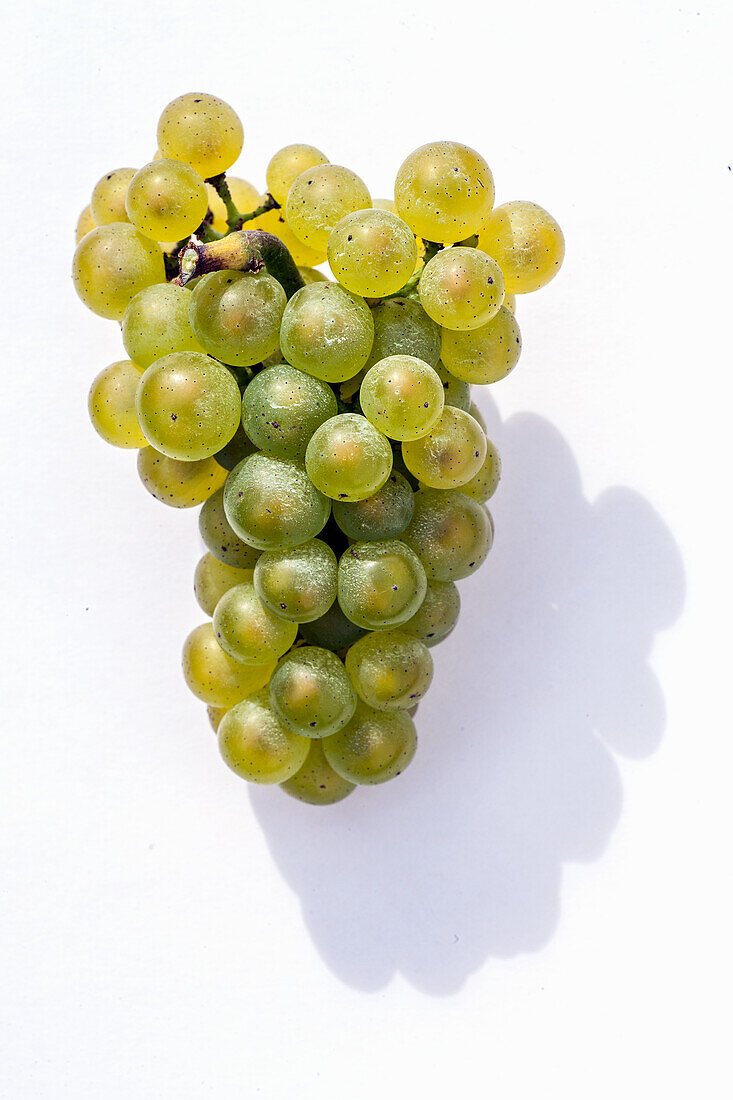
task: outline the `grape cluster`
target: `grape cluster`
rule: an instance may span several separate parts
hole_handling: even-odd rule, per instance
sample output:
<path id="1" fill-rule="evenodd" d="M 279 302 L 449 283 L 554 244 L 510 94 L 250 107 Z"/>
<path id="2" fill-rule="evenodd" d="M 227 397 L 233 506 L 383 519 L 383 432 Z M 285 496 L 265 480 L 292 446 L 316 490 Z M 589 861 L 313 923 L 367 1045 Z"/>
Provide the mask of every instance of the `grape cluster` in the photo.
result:
<path id="1" fill-rule="evenodd" d="M 196 568 L 193 591 L 208 620 L 191 632 L 183 648 L 183 672 L 190 690 L 207 705 L 225 763 L 239 775 L 317 805 L 340 801 L 359 784 L 378 784 L 401 774 L 416 752 L 415 710 L 433 678 L 432 648 L 452 632 L 461 607 L 457 583 L 480 567 L 492 546 L 493 524 L 486 504 L 500 481 L 500 459 L 471 396 L 471 385 L 497 382 L 515 367 L 522 347 L 514 297 L 545 285 L 562 263 L 564 244 L 559 225 L 539 205 L 517 200 L 494 208 L 494 183 L 487 162 L 471 148 L 448 140 L 425 145 L 408 156 L 397 173 L 393 199 L 373 200 L 363 180 L 310 145 L 290 145 L 275 154 L 267 167 L 265 195 L 244 180 L 226 175 L 243 148 L 242 124 L 231 106 L 209 94 L 190 93 L 171 102 L 160 117 L 156 157 L 141 169 L 121 168 L 102 177 L 79 220 L 72 275 L 78 294 L 91 311 L 119 322 L 126 355 L 96 376 L 88 399 L 92 425 L 108 443 L 138 450 L 138 473 L 147 491 L 173 508 L 200 506 L 199 527 L 207 550 Z M 327 261 L 333 280 L 316 269 Z"/>

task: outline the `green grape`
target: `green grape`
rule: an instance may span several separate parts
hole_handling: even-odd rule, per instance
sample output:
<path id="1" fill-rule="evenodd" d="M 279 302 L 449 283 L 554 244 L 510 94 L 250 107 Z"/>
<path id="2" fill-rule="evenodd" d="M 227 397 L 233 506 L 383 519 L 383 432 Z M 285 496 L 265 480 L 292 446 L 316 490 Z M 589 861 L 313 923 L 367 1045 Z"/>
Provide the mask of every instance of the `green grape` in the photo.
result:
<path id="1" fill-rule="evenodd" d="M 361 296 L 380 297 L 395 293 L 403 287 L 414 271 L 417 257 L 416 239 L 409 226 L 392 212 L 376 209 L 366 209 L 348 214 L 336 223 L 328 239 L 327 254 L 330 268 L 339 283 L 350 291 Z"/>
<path id="2" fill-rule="evenodd" d="M 372 311 L 374 326 L 374 337 L 371 352 L 366 364 L 368 368 L 387 357 L 400 354 L 412 356 L 436 367 L 440 357 L 441 335 L 439 326 L 427 315 L 418 301 L 404 298 L 393 298 L 377 304 Z"/>
<path id="3" fill-rule="evenodd" d="M 308 443 L 313 433 L 319 426 L 338 412 L 336 396 L 330 386 L 318 379 L 286 363 L 281 363 L 265 369 L 255 376 L 244 391 L 242 416 L 245 430 L 256 446 L 275 457 L 303 461 Z"/>
<path id="4" fill-rule="evenodd" d="M 394 213 L 395 211 L 395 204 L 393 199 L 372 199 L 372 205 L 374 209 L 385 210 Z"/>
<path id="5" fill-rule="evenodd" d="M 305 284 L 309 285 L 314 283 L 325 282 L 327 283 L 331 281 L 325 274 L 313 267 L 307 266 L 299 266 L 299 272 Z"/>
<path id="6" fill-rule="evenodd" d="M 347 168 L 329 163 L 308 169 L 297 176 L 291 185 L 287 195 L 285 211 L 288 224 L 297 238 L 314 249 L 326 249 L 330 233 L 337 222 L 350 213 L 371 207 L 371 197 L 365 184 L 358 176 Z"/>
<path id="7" fill-rule="evenodd" d="M 108 173 L 99 180 L 92 193 L 90 207 L 92 217 L 97 226 L 119 222 L 126 222 L 130 220 L 126 211 L 125 200 L 128 187 L 137 170 L 133 168 L 121 168 Z"/>
<path id="8" fill-rule="evenodd" d="M 513 313 L 516 313 L 516 299 L 515 294 L 505 291 L 505 295 L 504 299 L 503 306 Z"/>
<path id="9" fill-rule="evenodd" d="M 197 461 L 182 461 L 168 457 L 150 445 L 139 450 L 137 464 L 139 476 L 144 486 L 151 495 L 161 502 L 173 507 L 182 508 L 200 505 L 225 482 L 227 473 L 212 457 Z"/>
<path id="10" fill-rule="evenodd" d="M 485 503 L 494 493 L 498 485 L 501 474 L 501 464 L 500 457 L 493 443 L 487 439 L 487 450 L 486 457 L 479 471 L 467 482 L 461 488 L 461 492 L 481 503 Z"/>
<path id="11" fill-rule="evenodd" d="M 518 324 L 510 311 L 503 306 L 492 320 L 480 328 L 467 332 L 443 331 L 442 346 L 442 358 L 446 368 L 456 377 L 473 384 L 489 384 L 500 380 L 510 373 L 517 363 L 521 352 L 521 336 Z"/>
<path id="12" fill-rule="evenodd" d="M 553 217 L 541 207 L 531 202 L 516 200 L 495 208 L 480 230 L 479 246 L 497 261 L 503 272 L 507 290 L 513 293 L 526 293 L 539 289 L 552 279 L 561 266 L 564 256 L 564 238 L 560 227 Z"/>
<path id="13" fill-rule="evenodd" d="M 326 613 L 336 599 L 337 591 L 337 561 L 333 549 L 320 539 L 313 539 L 299 546 L 281 550 L 272 550 L 264 552 L 256 564 L 254 576 L 255 591 L 265 607 L 281 618 L 298 623 L 308 622 L 317 619 Z"/>
<path id="14" fill-rule="evenodd" d="M 485 507 L 461 492 L 429 489 L 421 489 L 415 496 L 415 510 L 413 518 L 403 536 L 404 542 L 413 549 L 423 566 L 429 580 L 456 581 L 471 575 L 485 560 L 493 541 L 493 527 L 490 516 Z"/>
<path id="15" fill-rule="evenodd" d="M 399 169 L 395 185 L 396 212 L 410 227 L 416 235 L 426 240 L 445 244 L 463 240 L 479 231 L 490 213 L 494 198 L 494 186 L 492 174 L 485 160 L 473 149 L 455 142 L 441 141 L 423 145 L 408 156 Z"/>
<path id="16" fill-rule="evenodd" d="M 471 389 L 468 383 L 456 378 L 447 371 L 441 362 L 434 368 L 443 385 L 445 406 L 454 407 L 470 413 L 471 399 Z"/>
<path id="17" fill-rule="evenodd" d="M 76 292 L 84 303 L 92 312 L 109 319 L 120 320 L 135 295 L 152 284 L 166 282 L 163 254 L 158 244 L 141 234 L 134 226 L 124 223 L 115 223 L 93 229 L 85 235 L 77 246 L 73 259 L 72 274 Z"/>
<path id="18" fill-rule="evenodd" d="M 300 624 L 300 633 L 309 644 L 339 652 L 347 648 L 366 633 L 364 629 L 358 626 L 344 615 L 336 600 L 331 607 L 319 618 L 310 622 Z"/>
<path id="19" fill-rule="evenodd" d="M 235 111 L 225 102 L 212 95 L 203 93 L 187 93 L 170 102 L 161 114 L 157 129 L 158 146 L 163 157 L 181 161 L 195 169 L 203 179 L 208 179 L 230 168 L 238 158 L 242 148 L 243 140 L 242 124 Z"/>
<path id="20" fill-rule="evenodd" d="M 281 784 L 281 789 L 294 798 L 312 805 L 329 805 L 341 801 L 355 790 L 355 785 L 344 779 L 335 772 L 327 762 L 320 740 L 315 739 L 310 741 L 310 747 L 305 761 L 297 773 L 288 780 Z"/>
<path id="21" fill-rule="evenodd" d="M 377 710 L 359 701 L 353 718 L 345 727 L 322 742 L 325 757 L 330 766 L 345 779 L 356 784 L 375 784 L 387 781 L 401 774 L 411 761 L 417 748 L 417 737 L 414 723 L 405 711 L 386 712 Z"/>
<path id="22" fill-rule="evenodd" d="M 251 213 L 261 205 L 262 198 L 259 192 L 252 184 L 245 180 L 227 175 L 226 180 L 232 201 L 240 214 Z M 213 218 L 212 227 L 215 231 L 226 235 L 228 231 L 227 213 L 225 204 L 213 186 L 207 182 L 206 186 L 208 206 Z"/>
<path id="23" fill-rule="evenodd" d="M 216 734 L 224 716 L 228 711 L 229 708 L 221 707 L 207 706 L 207 715 L 212 728 Z"/>
<path id="24" fill-rule="evenodd" d="M 413 706 L 428 691 L 433 675 L 433 662 L 428 649 L 418 638 L 401 630 L 387 630 L 368 634 L 353 645 L 346 654 L 345 663 L 347 673 L 359 697 L 370 706 L 378 710 L 399 710 Z"/>
<path id="25" fill-rule="evenodd" d="M 144 369 L 163 356 L 176 352 L 192 351 L 203 352 L 204 350 L 195 337 L 189 321 L 189 308 L 190 296 L 186 289 L 167 283 L 158 283 L 143 290 L 134 297 L 127 308 L 122 320 L 122 340 L 128 355 L 139 366 Z"/>
<path id="26" fill-rule="evenodd" d="M 409 355 L 392 355 L 380 361 L 369 369 L 361 384 L 360 395 L 361 408 L 368 420 L 386 436 L 401 441 L 418 439 L 426 434 L 438 420 L 443 410 L 444 402 L 443 385 L 435 370 L 427 363 Z"/>
<path id="27" fill-rule="evenodd" d="M 502 304 L 504 296 L 504 280 L 500 268 L 491 257 L 475 248 L 455 246 L 441 250 L 427 263 L 419 281 L 420 302 L 428 315 L 444 328 L 463 331 L 479 328 L 494 317 Z"/>
<path id="28" fill-rule="evenodd" d="M 410 522 L 414 509 L 414 494 L 410 485 L 402 475 L 393 470 L 383 487 L 370 497 L 360 501 L 352 502 L 334 501 L 332 507 L 334 519 L 339 527 L 349 538 L 359 541 L 380 541 L 398 538 Z"/>
<path id="29" fill-rule="evenodd" d="M 456 585 L 450 581 L 440 581 L 429 579 L 426 594 L 422 604 L 414 616 L 400 628 L 406 633 L 415 636 L 426 646 L 431 647 L 442 641 L 451 633 L 457 622 L 460 610 L 460 596 Z"/>
<path id="30" fill-rule="evenodd" d="M 135 408 L 135 395 L 142 373 L 136 364 L 127 359 L 108 366 L 95 377 L 89 393 L 88 406 L 91 422 L 98 434 L 107 442 L 115 446 L 126 448 L 146 448 L 147 442 L 139 424 Z"/>
<path id="31" fill-rule="evenodd" d="M 247 665 L 233 659 L 222 650 L 217 642 L 211 622 L 207 622 L 194 629 L 189 635 L 183 647 L 183 673 L 188 687 L 196 697 L 209 705 L 222 708 L 230 708 L 252 694 L 265 688 L 275 667 L 275 661 L 257 666 Z"/>
<path id="32" fill-rule="evenodd" d="M 84 208 L 79 217 L 76 228 L 75 235 L 75 243 L 78 244 L 84 236 L 97 226 L 91 211 L 91 205 Z"/>
<path id="33" fill-rule="evenodd" d="M 284 310 L 279 336 L 283 354 L 290 364 L 328 383 L 340 382 L 353 377 L 365 364 L 372 348 L 374 325 L 370 311 L 364 300 L 334 283 L 315 283 L 300 289 L 290 300 Z"/>
<path id="34" fill-rule="evenodd" d="M 258 450 L 247 435 L 240 423 L 235 434 L 229 442 L 214 455 L 216 461 L 229 472 L 244 459 Z"/>
<path id="35" fill-rule="evenodd" d="M 190 297 L 189 314 L 191 325 L 196 337 L 209 354 L 232 366 L 250 366 L 260 362 L 278 348 L 280 325 L 287 298 L 279 282 L 264 271 L 255 274 L 229 270 L 208 273 L 194 289 Z"/>
<path id="36" fill-rule="evenodd" d="M 471 401 L 468 411 L 469 413 L 479 424 L 484 432 L 486 433 L 487 429 L 485 420 L 477 404 L 473 401 Z"/>
<path id="37" fill-rule="evenodd" d="M 232 528 L 227 519 L 224 508 L 224 487 L 222 486 L 204 502 L 199 515 L 199 528 L 202 539 L 210 552 L 222 562 L 241 569 L 253 569 L 260 556 L 260 552 L 241 539 Z"/>
<path id="38" fill-rule="evenodd" d="M 252 581 L 245 581 L 224 593 L 216 607 L 213 618 L 214 633 L 221 648 L 231 657 L 247 665 L 257 665 L 268 664 L 282 656 L 292 645 L 297 635 L 297 626 L 274 615 L 263 605 L 257 596 Z"/>
<path id="39" fill-rule="evenodd" d="M 325 262 L 326 258 L 326 248 L 315 248 L 302 242 L 293 232 L 286 219 L 283 209 L 272 209 L 261 215 L 253 222 L 249 223 L 246 227 L 268 232 L 279 238 L 290 253 L 297 266 L 304 265 L 308 267 L 314 267 Z"/>
<path id="40" fill-rule="evenodd" d="M 207 615 L 212 616 L 219 600 L 225 592 L 237 585 L 253 579 L 253 570 L 249 568 L 238 568 L 225 564 L 208 551 L 198 562 L 194 575 L 194 594 L 199 605 Z"/>
<path id="41" fill-rule="evenodd" d="M 208 198 L 203 179 L 188 165 L 173 159 L 160 159 L 147 164 L 134 175 L 128 186 L 125 203 L 128 218 L 142 233 L 154 240 L 165 241 L 176 241 L 191 234 L 204 220 L 208 207 Z"/>
<path id="42" fill-rule="evenodd" d="M 232 707 L 223 718 L 218 730 L 219 749 L 226 764 L 239 776 L 249 781 L 264 784 L 282 783 L 298 772 L 304 763 L 308 754 L 309 740 L 287 729 L 272 709 L 267 691 L 262 690 Z"/>
<path id="43" fill-rule="evenodd" d="M 292 461 L 281 460 L 256 452 L 237 465 L 227 479 L 224 497 L 226 515 L 235 532 L 247 542 L 261 550 L 285 549 L 300 545 L 315 537 L 325 525 L 330 513 L 330 501 L 312 484 L 303 466 Z"/>
<path id="44" fill-rule="evenodd" d="M 216 360 L 197 352 L 178 352 L 163 357 L 154 362 L 143 374 L 137 390 L 136 405 L 140 425 L 149 443 L 169 457 L 187 461 L 199 460 L 213 455 L 233 437 L 239 424 L 241 407 L 238 387 L 229 370 Z"/>
<path id="45" fill-rule="evenodd" d="M 415 552 L 403 542 L 396 539 L 377 542 L 354 542 L 340 558 L 338 574 L 338 600 L 344 614 L 358 626 L 372 630 L 383 629 L 400 625 L 413 616 L 424 599 L 427 583 L 425 570 Z"/>
<path id="46" fill-rule="evenodd" d="M 354 413 L 345 413 L 331 418 L 319 427 L 311 438 L 306 451 L 305 466 L 311 481 L 325 496 L 344 501 L 359 501 L 371 496 L 383 486 L 391 472 L 392 462 L 392 450 L 388 441 L 365 417 Z"/>
<path id="47" fill-rule="evenodd" d="M 271 679 L 269 687 L 271 706 L 282 722 L 294 732 L 309 738 L 325 738 L 341 729 L 353 716 L 356 706 L 356 694 L 340 658 L 329 649 L 310 646 L 295 648 L 281 660 Z"/>
<path id="48" fill-rule="evenodd" d="M 469 414 L 448 405 L 428 433 L 419 439 L 402 443 L 402 456 L 409 470 L 422 484 L 432 488 L 451 489 L 461 486 L 471 479 L 480 469 L 485 459 L 487 446 L 485 434 Z"/>
<path id="49" fill-rule="evenodd" d="M 281 207 L 285 204 L 289 190 L 297 176 L 311 168 L 329 163 L 328 158 L 314 146 L 299 143 L 286 146 L 273 155 L 266 169 L 267 190 Z"/>

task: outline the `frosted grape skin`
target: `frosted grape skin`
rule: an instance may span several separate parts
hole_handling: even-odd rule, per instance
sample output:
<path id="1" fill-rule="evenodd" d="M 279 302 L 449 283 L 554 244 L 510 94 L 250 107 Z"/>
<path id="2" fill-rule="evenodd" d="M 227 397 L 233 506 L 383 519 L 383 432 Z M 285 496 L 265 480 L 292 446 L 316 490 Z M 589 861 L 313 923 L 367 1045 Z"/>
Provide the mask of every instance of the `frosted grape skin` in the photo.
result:
<path id="1" fill-rule="evenodd" d="M 223 563 L 241 569 L 254 569 L 260 555 L 259 551 L 241 539 L 229 524 L 224 507 L 224 487 L 222 486 L 205 501 L 199 514 L 199 531 L 208 550 Z"/>
<path id="2" fill-rule="evenodd" d="M 193 507 L 201 504 L 224 483 L 227 473 L 212 457 L 197 461 L 182 461 L 168 457 L 151 446 L 146 446 L 139 451 L 137 462 L 138 473 L 144 486 L 150 494 L 162 503 L 177 508 Z"/>
<path id="3" fill-rule="evenodd" d="M 357 693 L 364 702 L 378 710 L 399 710 L 414 706 L 425 695 L 432 681 L 433 663 L 428 649 L 419 638 L 402 630 L 386 630 L 368 634 L 350 647 L 345 658 L 346 670 Z"/>
<path id="4" fill-rule="evenodd" d="M 194 574 L 193 588 L 195 597 L 199 605 L 205 613 L 211 617 L 221 596 L 231 588 L 238 584 L 253 580 L 253 570 L 249 568 L 239 568 L 228 565 L 217 558 L 208 551 L 198 562 Z"/>
<path id="5" fill-rule="evenodd" d="M 417 737 L 413 721 L 405 711 L 386 712 L 377 710 L 360 701 L 350 722 L 339 731 L 321 742 L 326 760 L 335 771 L 349 782 L 371 785 L 387 781 L 401 774 L 413 759 L 417 746 Z"/>
<path id="6" fill-rule="evenodd" d="M 249 437 L 258 448 L 275 457 L 303 461 L 308 443 L 314 431 L 323 423 L 339 411 L 334 391 L 324 382 L 286 363 L 281 363 L 269 367 L 257 374 L 244 391 L 242 407 L 243 426 Z"/>
<path id="7" fill-rule="evenodd" d="M 521 351 L 521 333 L 514 315 L 503 306 L 493 319 L 483 326 L 468 332 L 443 330 L 441 355 L 444 365 L 455 377 L 472 384 L 488 384 L 496 382 L 507 376 L 517 364 Z"/>
<path id="8" fill-rule="evenodd" d="M 485 459 L 487 447 L 486 435 L 475 420 L 467 413 L 448 405 L 431 429 L 422 438 L 402 443 L 402 457 L 408 469 L 423 485 L 438 489 L 452 489 L 460 487 L 477 474 Z"/>
<path id="9" fill-rule="evenodd" d="M 363 500 L 377 492 L 385 483 L 392 469 L 392 450 L 388 440 L 365 417 L 355 413 L 343 413 L 329 419 L 315 431 L 307 447 L 305 461 L 306 469 L 313 484 L 326 496 L 336 500 L 349 501 Z"/>
<path id="10" fill-rule="evenodd" d="M 217 604 L 213 618 L 214 634 L 219 645 L 233 659 L 247 665 L 263 665 L 279 659 L 292 645 L 297 635 L 297 626 L 274 615 L 260 601 L 255 591 L 252 581 L 245 581 L 225 592 Z"/>
<path id="11" fill-rule="evenodd" d="M 146 369 L 156 360 L 170 353 L 188 351 L 205 352 L 194 335 L 189 319 L 190 296 L 188 290 L 169 283 L 158 283 L 144 289 L 132 299 L 122 318 L 122 341 L 129 356 L 141 369 Z"/>
<path id="12" fill-rule="evenodd" d="M 479 235 L 479 247 L 495 259 L 504 273 L 507 291 L 513 294 L 532 292 L 546 285 L 557 273 L 563 261 L 565 248 L 562 231 L 554 218 L 538 204 L 516 199 L 495 208 L 484 224 Z"/>
<path id="13" fill-rule="evenodd" d="M 89 210 L 95 225 L 99 226 L 119 222 L 130 222 L 126 211 L 125 200 L 128 187 L 137 170 L 133 168 L 121 168 L 105 174 L 96 184 L 92 193 Z"/>
<path id="14" fill-rule="evenodd" d="M 487 450 L 486 457 L 479 471 L 467 482 L 461 488 L 461 492 L 480 503 L 484 503 L 492 497 L 499 483 L 501 475 L 501 462 L 499 454 L 493 443 L 487 437 Z"/>
<path id="15" fill-rule="evenodd" d="M 355 784 L 344 779 L 335 772 L 326 759 L 320 739 L 312 739 L 310 743 L 308 754 L 304 763 L 296 774 L 281 784 L 281 789 L 293 798 L 311 805 L 330 805 L 340 802 L 355 790 Z"/>
<path id="16" fill-rule="evenodd" d="M 320 539 L 312 539 L 299 546 L 287 549 L 266 551 L 259 558 L 254 571 L 254 586 L 258 596 L 264 605 L 277 616 L 292 622 L 303 623 L 316 620 L 326 613 L 336 599 L 337 593 L 337 558 L 331 547 Z"/>
<path id="17" fill-rule="evenodd" d="M 493 541 L 493 524 L 486 508 L 458 490 L 447 491 L 421 488 L 415 495 L 415 510 L 412 521 L 402 536 L 403 541 L 412 548 L 422 564 L 428 579 L 443 581 L 457 581 L 474 573 L 487 557 Z"/>
<path id="18" fill-rule="evenodd" d="M 355 691 L 340 658 L 329 649 L 311 646 L 303 646 L 290 651 L 279 663 L 269 683 L 270 700 L 274 711 L 287 727 L 302 736 L 319 739 L 333 734 L 343 727 L 353 716 L 357 702 Z"/>
<path id="19" fill-rule="evenodd" d="M 444 407 L 443 385 L 435 370 L 427 363 L 414 357 L 405 355 L 392 355 L 371 366 L 361 383 L 360 402 L 363 413 L 372 424 L 387 437 L 400 441 L 416 440 L 425 435 L 439 419 Z"/>
<path id="20" fill-rule="evenodd" d="M 447 638 L 456 625 L 460 610 L 460 597 L 456 584 L 450 581 L 439 581 L 429 578 L 424 600 L 413 617 L 401 626 L 401 630 L 416 637 L 427 647 L 432 647 Z"/>
<path id="21" fill-rule="evenodd" d="M 337 222 L 350 213 L 371 207 L 371 197 L 365 183 L 350 169 L 329 163 L 308 169 L 295 178 L 288 192 L 285 208 L 285 216 L 288 224 L 297 238 L 314 249 L 326 249 L 330 233 Z"/>
<path id="22" fill-rule="evenodd" d="M 392 212 L 378 209 L 358 210 L 343 217 L 333 228 L 328 239 L 327 254 L 331 271 L 340 284 L 352 292 L 365 297 L 379 297 L 395 293 L 403 287 L 413 273 L 417 257 L 417 248 L 414 234 L 406 223 Z"/>
<path id="23" fill-rule="evenodd" d="M 398 626 L 413 616 L 424 599 L 427 583 L 425 570 L 415 552 L 400 539 L 370 542 L 356 542 L 350 545 L 339 560 L 338 583 L 338 602 L 345 616 L 362 628 L 376 630 Z"/>
<path id="24" fill-rule="evenodd" d="M 370 310 L 362 298 L 352 294 L 337 284 L 317 282 L 302 288 L 292 296 L 284 310 L 279 335 L 284 358 L 295 367 L 328 383 L 341 382 L 353 377 L 366 363 L 372 348 L 374 333 L 374 324 Z"/>
<path id="25" fill-rule="evenodd" d="M 334 501 L 332 506 L 333 518 L 341 530 L 350 538 L 359 541 L 380 541 L 398 538 L 410 522 L 414 509 L 414 492 L 404 476 L 393 469 L 384 485 L 373 495 L 363 500 L 354 502 Z"/>
<path id="26" fill-rule="evenodd" d="M 189 301 L 189 319 L 196 338 L 209 354 L 231 366 L 250 366 L 260 362 L 278 349 L 281 322 L 286 302 L 285 292 L 279 282 L 265 271 L 254 274 L 228 270 L 210 272 L 195 286 Z"/>
<path id="27" fill-rule="evenodd" d="M 126 194 L 125 205 L 128 219 L 143 233 L 155 241 L 177 241 L 187 236 L 200 226 L 206 215 L 208 207 L 208 198 L 203 179 L 194 169 L 178 160 L 160 158 L 145 165 L 131 178 Z"/>
<path id="28" fill-rule="evenodd" d="M 270 705 L 269 695 L 264 689 L 231 708 L 221 721 L 217 735 L 220 752 L 225 762 L 237 775 L 250 781 L 262 784 L 282 783 L 298 772 L 304 763 L 308 754 L 309 741 L 287 729 L 277 716 Z"/>
<path id="29" fill-rule="evenodd" d="M 247 542 L 261 550 L 282 549 L 299 545 L 318 535 L 330 515 L 330 501 L 311 482 L 303 466 L 290 460 L 280 460 L 258 452 L 245 459 L 232 470 L 226 482 L 224 501 L 226 516 L 234 531 Z"/>
<path id="30" fill-rule="evenodd" d="M 491 257 L 475 248 L 455 246 L 440 251 L 426 264 L 419 281 L 420 302 L 428 315 L 443 328 L 464 331 L 475 329 L 488 322 L 496 315 L 504 299 L 504 279 L 500 268 Z"/>
<path id="31" fill-rule="evenodd" d="M 490 213 L 494 198 L 493 178 L 487 162 L 471 147 L 450 141 L 438 141 L 421 146 L 408 156 L 399 169 L 395 184 L 395 211 L 410 227 L 417 236 L 429 241 L 448 244 L 463 240 L 479 231 Z"/>
<path id="32" fill-rule="evenodd" d="M 374 333 L 372 348 L 365 366 L 369 367 L 389 356 L 400 354 L 414 356 L 435 368 L 440 358 L 441 340 L 441 328 L 426 314 L 419 302 L 413 299 L 395 297 L 378 303 L 372 310 Z"/>
<path id="33" fill-rule="evenodd" d="M 142 448 L 148 445 L 138 421 L 135 405 L 135 396 L 142 373 L 141 369 L 130 360 L 122 360 L 108 366 L 96 376 L 89 391 L 88 408 L 92 425 L 100 436 L 109 444 L 123 448 Z"/>
<path id="34" fill-rule="evenodd" d="M 157 133 L 158 148 L 164 157 L 182 161 L 196 170 L 203 179 L 208 179 L 230 168 L 238 158 L 243 144 L 243 133 L 241 121 L 234 110 L 224 101 L 207 93 L 187 93 L 171 101 L 164 109 L 158 122 Z"/>
<path id="35" fill-rule="evenodd" d="M 81 240 L 74 254 L 72 269 L 73 282 L 78 295 L 91 311 L 107 319 L 120 320 L 135 295 L 152 284 L 166 282 L 163 254 L 158 244 L 150 240 L 128 223 L 113 223 L 90 230 Z"/>

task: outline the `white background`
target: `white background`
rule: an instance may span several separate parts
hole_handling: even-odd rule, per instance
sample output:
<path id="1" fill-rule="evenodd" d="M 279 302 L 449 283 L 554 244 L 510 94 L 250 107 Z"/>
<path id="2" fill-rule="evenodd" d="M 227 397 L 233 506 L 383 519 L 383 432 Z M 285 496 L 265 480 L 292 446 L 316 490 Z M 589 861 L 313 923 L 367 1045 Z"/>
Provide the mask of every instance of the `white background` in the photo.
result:
<path id="1" fill-rule="evenodd" d="M 729 1097 L 731 780 L 731 261 L 732 235 L 731 6 L 721 2 L 389 3 L 132 1 L 123 5 L 3 4 L 2 487 L 2 878 L 0 1095 L 15 1100 L 140 1100 L 480 1097 L 514 1098 Z M 195 513 L 166 510 L 140 488 L 132 454 L 105 447 L 87 423 L 86 392 L 94 374 L 124 353 L 115 325 L 85 312 L 68 279 L 76 218 L 103 172 L 152 158 L 161 107 L 186 90 L 212 91 L 234 104 L 245 123 L 245 148 L 236 172 L 263 186 L 267 158 L 289 141 L 310 141 L 366 178 L 374 196 L 387 196 L 403 156 L 428 139 L 453 138 L 481 149 L 495 172 L 498 202 L 517 196 L 543 203 L 565 227 L 568 258 L 557 280 L 517 306 L 525 347 L 517 372 L 479 399 L 504 460 L 504 479 L 493 503 L 498 541 L 484 571 L 463 585 L 464 612 L 454 636 L 436 651 L 436 681 L 419 714 L 420 753 L 404 777 L 323 811 L 293 802 L 276 789 L 249 789 L 222 765 L 203 708 L 185 689 L 178 664 L 182 638 L 203 618 L 190 589 L 199 547 Z"/>

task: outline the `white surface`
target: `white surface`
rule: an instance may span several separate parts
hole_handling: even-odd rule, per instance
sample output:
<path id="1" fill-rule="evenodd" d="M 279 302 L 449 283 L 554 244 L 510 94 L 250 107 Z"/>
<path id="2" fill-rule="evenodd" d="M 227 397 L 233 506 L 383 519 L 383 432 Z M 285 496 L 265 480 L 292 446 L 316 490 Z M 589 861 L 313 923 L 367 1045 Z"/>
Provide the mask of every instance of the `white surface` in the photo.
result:
<path id="1" fill-rule="evenodd" d="M 585 1097 L 730 1096 L 728 1036 L 731 719 L 730 684 L 731 133 L 730 6 L 721 2 L 439 4 L 235 3 L 158 5 L 136 1 L 122 6 L 4 5 L 3 27 L 4 360 L 2 374 L 4 628 L 2 634 L 2 1017 L 0 1094 L 13 1100 L 246 1098 Z M 123 353 L 115 326 L 84 312 L 68 281 L 74 224 L 100 174 L 153 156 L 157 115 L 168 100 L 192 88 L 216 92 L 238 108 L 247 132 L 240 173 L 262 185 L 268 155 L 290 140 L 308 140 L 365 176 L 375 196 L 387 195 L 400 160 L 422 141 L 450 136 L 483 150 L 495 172 L 498 198 L 534 198 L 556 214 L 567 234 L 567 264 L 551 287 L 518 303 L 526 350 L 515 374 L 480 399 L 504 458 L 504 480 L 495 500 L 497 546 L 482 574 L 463 585 L 464 613 L 454 637 L 436 651 L 437 680 L 419 714 L 420 754 L 402 779 L 326 810 L 309 809 L 268 788 L 251 792 L 222 766 L 202 707 L 187 693 L 178 670 L 181 640 L 201 618 L 189 586 L 199 549 L 195 514 L 163 509 L 137 483 L 133 455 L 106 448 L 87 425 L 86 392 L 93 374 Z"/>

